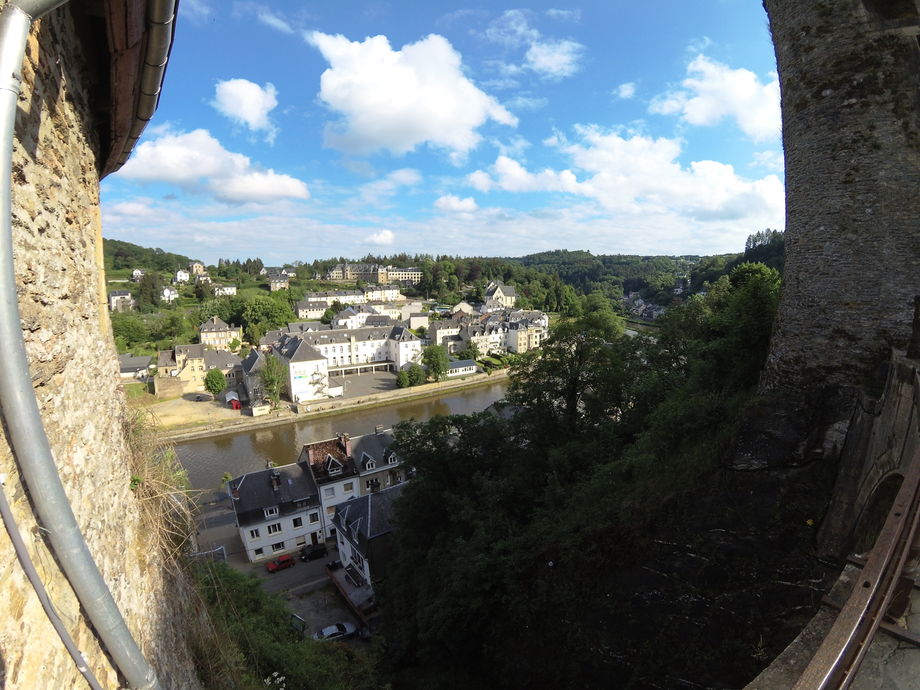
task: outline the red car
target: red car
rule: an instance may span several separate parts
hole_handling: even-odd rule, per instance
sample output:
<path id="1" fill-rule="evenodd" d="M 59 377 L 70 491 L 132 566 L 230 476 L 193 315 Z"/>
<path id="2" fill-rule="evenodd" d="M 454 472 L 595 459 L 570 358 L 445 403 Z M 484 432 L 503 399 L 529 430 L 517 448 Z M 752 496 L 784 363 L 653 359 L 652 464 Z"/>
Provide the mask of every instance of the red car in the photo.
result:
<path id="1" fill-rule="evenodd" d="M 291 555 L 283 555 L 266 563 L 266 570 L 271 573 L 291 567 L 293 567 L 296 563 L 295 558 Z"/>

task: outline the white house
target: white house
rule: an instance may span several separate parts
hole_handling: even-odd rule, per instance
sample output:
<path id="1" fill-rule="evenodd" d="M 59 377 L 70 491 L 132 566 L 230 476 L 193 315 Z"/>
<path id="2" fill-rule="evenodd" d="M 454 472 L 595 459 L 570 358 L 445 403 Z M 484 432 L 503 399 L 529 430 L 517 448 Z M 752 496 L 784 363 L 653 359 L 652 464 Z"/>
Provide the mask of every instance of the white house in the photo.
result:
<path id="1" fill-rule="evenodd" d="M 298 319 L 307 320 L 314 320 L 321 319 L 329 307 L 329 303 L 322 301 L 311 301 L 304 300 L 296 302 L 296 311 Z"/>
<path id="2" fill-rule="evenodd" d="M 364 287 L 364 294 L 367 301 L 394 301 L 400 298 L 401 294 L 399 288 L 394 285 L 370 285 Z"/>
<path id="3" fill-rule="evenodd" d="M 228 488 L 235 514 L 237 527 L 249 561 L 255 562 L 298 550 L 308 544 L 317 544 L 324 540 L 323 520 L 317 488 L 310 467 L 296 462 L 290 465 L 245 474 L 230 481 Z"/>
<path id="4" fill-rule="evenodd" d="M 237 294 L 237 287 L 230 285 L 214 285 L 214 296 L 233 296 Z"/>
<path id="5" fill-rule="evenodd" d="M 329 397 L 329 384 L 327 359 L 300 336 L 284 335 L 278 344 L 272 350 L 285 366 L 288 374 L 288 390 L 291 400 L 296 404 Z"/>
<path id="6" fill-rule="evenodd" d="M 146 273 L 144 269 L 137 268 L 132 271 L 131 281 L 135 282 L 139 282 L 143 278 Z"/>
<path id="7" fill-rule="evenodd" d="M 111 311 L 120 313 L 132 310 L 136 307 L 136 302 L 129 291 L 125 290 L 116 290 L 108 293 L 108 304 Z"/>
<path id="8" fill-rule="evenodd" d="M 179 295 L 178 291 L 172 288 L 168 287 L 163 287 L 160 296 L 160 300 L 167 303 L 171 304 L 174 300 L 178 299 Z"/>
<path id="9" fill-rule="evenodd" d="M 333 302 L 337 301 L 344 306 L 352 304 L 364 304 L 368 301 L 363 291 L 353 290 L 339 290 L 335 291 L 322 291 L 305 293 L 304 301 L 309 302 L 325 302 L 331 305 Z"/>
<path id="10" fill-rule="evenodd" d="M 175 272 L 175 275 L 172 282 L 175 284 L 179 284 L 188 283 L 190 279 L 190 273 L 184 270 L 180 269 Z"/>
<path id="11" fill-rule="evenodd" d="M 449 378 L 462 376 L 476 373 L 477 366 L 474 360 L 460 360 L 458 361 L 451 361 L 446 375 Z"/>

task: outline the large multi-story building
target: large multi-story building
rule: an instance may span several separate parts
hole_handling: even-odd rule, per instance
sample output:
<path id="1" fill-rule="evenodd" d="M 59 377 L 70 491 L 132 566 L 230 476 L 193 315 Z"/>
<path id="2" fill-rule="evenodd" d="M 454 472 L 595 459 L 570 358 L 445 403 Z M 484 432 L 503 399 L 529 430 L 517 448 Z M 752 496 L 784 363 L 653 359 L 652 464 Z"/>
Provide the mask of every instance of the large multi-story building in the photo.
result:
<path id="1" fill-rule="evenodd" d="M 213 316 L 201 325 L 199 329 L 199 339 L 201 344 L 212 348 L 224 350 L 230 350 L 230 343 L 236 340 L 238 343 L 242 341 L 242 331 L 241 327 L 229 325 L 222 320 L 218 316 Z"/>
<path id="2" fill-rule="evenodd" d="M 399 457 L 392 449 L 393 433 L 379 428 L 374 433 L 352 438 L 343 433 L 334 438 L 303 445 L 295 463 L 245 474 L 230 481 L 228 487 L 236 517 L 236 524 L 248 559 L 252 562 L 266 559 L 335 537 L 336 531 L 333 521 L 337 505 L 399 485 L 406 480 L 406 473 Z"/>
<path id="3" fill-rule="evenodd" d="M 402 268 L 389 265 L 385 267 L 377 264 L 351 263 L 338 264 L 327 272 L 326 279 L 332 281 L 353 282 L 359 280 L 371 283 L 384 284 L 390 282 L 394 282 L 414 285 L 420 282 L 423 276 L 421 269 L 415 268 Z"/>
<path id="4" fill-rule="evenodd" d="M 208 371 L 212 369 L 219 369 L 225 376 L 228 387 L 236 387 L 242 380 L 241 358 L 227 351 L 206 349 L 203 344 L 177 346 L 173 349 L 157 352 L 157 374 L 154 380 L 155 393 L 159 397 L 204 391 L 204 380 Z"/>

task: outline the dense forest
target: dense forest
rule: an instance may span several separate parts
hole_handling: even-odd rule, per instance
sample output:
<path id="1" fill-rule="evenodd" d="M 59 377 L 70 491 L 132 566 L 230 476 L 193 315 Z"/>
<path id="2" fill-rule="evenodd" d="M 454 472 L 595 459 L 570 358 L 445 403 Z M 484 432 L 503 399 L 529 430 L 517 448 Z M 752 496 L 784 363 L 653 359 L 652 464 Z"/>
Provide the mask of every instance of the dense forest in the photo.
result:
<path id="1" fill-rule="evenodd" d="M 752 397 L 766 353 L 780 286 L 779 272 L 763 264 L 741 263 L 711 284 L 707 292 L 667 311 L 655 338 L 624 336 L 617 316 L 598 301 L 579 318 L 560 322 L 540 353 L 526 356 L 513 366 L 506 408 L 471 416 L 439 417 L 424 423 L 405 422 L 397 428 L 398 448 L 417 473 L 398 504 L 395 556 L 383 586 L 388 668 L 399 688 L 623 687 L 627 688 L 738 687 L 752 678 L 769 655 L 781 650 L 801 620 L 772 620 L 784 606 L 800 612 L 811 593 L 763 583 L 775 576 L 772 549 L 757 543 L 762 539 L 779 540 L 791 564 L 785 578 L 794 583 L 803 559 L 795 550 L 808 541 L 808 499 L 753 502 L 719 470 L 744 404 Z"/>

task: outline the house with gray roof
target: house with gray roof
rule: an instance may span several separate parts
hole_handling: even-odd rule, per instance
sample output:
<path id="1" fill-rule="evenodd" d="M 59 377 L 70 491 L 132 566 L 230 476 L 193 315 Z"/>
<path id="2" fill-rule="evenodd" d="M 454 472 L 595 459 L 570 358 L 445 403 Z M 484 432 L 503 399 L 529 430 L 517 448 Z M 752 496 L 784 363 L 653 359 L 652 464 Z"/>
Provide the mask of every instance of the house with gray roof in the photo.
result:
<path id="1" fill-rule="evenodd" d="M 215 315 L 203 323 L 199 328 L 199 337 L 200 343 L 208 347 L 224 350 L 230 350 L 230 343 L 236 340 L 238 343 L 242 341 L 242 327 L 229 325 L 221 319 Z"/>
<path id="2" fill-rule="evenodd" d="M 384 578 L 392 553 L 391 534 L 393 529 L 394 507 L 402 492 L 405 484 L 397 485 L 338 505 L 333 518 L 340 560 L 349 578 L 356 587 L 371 586 Z M 369 602 L 365 602 L 362 608 L 370 608 Z"/>
<path id="3" fill-rule="evenodd" d="M 309 467 L 300 462 L 289 465 L 248 473 L 233 479 L 227 485 L 236 518 L 236 524 L 249 561 L 255 562 L 298 550 L 309 544 L 318 544 L 323 541 L 323 524 L 318 489 Z"/>

